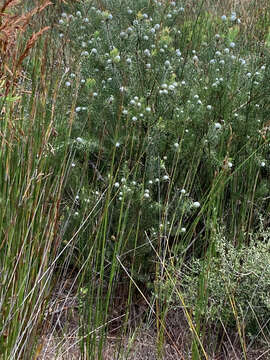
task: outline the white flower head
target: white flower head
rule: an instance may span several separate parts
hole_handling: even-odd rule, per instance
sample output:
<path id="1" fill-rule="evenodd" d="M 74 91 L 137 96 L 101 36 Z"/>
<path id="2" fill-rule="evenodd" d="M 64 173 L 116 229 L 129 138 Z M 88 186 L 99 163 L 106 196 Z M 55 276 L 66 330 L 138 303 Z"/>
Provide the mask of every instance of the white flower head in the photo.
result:
<path id="1" fill-rule="evenodd" d="M 231 21 L 235 21 L 237 19 L 236 14 L 237 13 L 233 12 L 232 11 L 230 19 Z"/>
<path id="2" fill-rule="evenodd" d="M 151 54 L 149 50 L 150 49 L 145 49 L 144 52 L 145 55 L 149 57 L 150 55 L 151 57 Z"/>
<path id="3" fill-rule="evenodd" d="M 198 203 L 197 201 L 193 203 L 193 207 L 195 208 L 199 208 L 201 206 L 199 202 Z"/>
<path id="4" fill-rule="evenodd" d="M 169 67 L 170 65 L 170 61 L 168 60 L 166 60 L 164 64 L 166 66 L 164 67 Z"/>
<path id="5" fill-rule="evenodd" d="M 80 143 L 84 143 L 85 142 L 84 139 L 80 138 L 82 137 L 78 137 L 77 136 L 76 141 Z"/>

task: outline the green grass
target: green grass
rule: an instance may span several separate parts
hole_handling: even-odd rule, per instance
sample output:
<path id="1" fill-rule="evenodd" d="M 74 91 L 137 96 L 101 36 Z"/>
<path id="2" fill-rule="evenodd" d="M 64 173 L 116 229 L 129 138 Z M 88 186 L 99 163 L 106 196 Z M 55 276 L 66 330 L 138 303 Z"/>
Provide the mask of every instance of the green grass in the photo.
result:
<path id="1" fill-rule="evenodd" d="M 26 31 L 15 37 L 19 55 L 28 44 L 29 49 L 16 73 L 6 69 L 16 69 L 15 57 L 3 57 L 6 67 L 1 65 L 1 121 L 0 127 L 1 145 L 0 240 L 1 288 L 0 349 L 1 359 L 36 359 L 41 350 L 41 336 L 53 291 L 62 279 L 71 274 L 76 284 L 80 323 L 78 341 L 83 359 L 102 359 L 110 333 L 117 327 L 119 337 L 128 337 L 135 325 L 130 321 L 135 305 L 145 303 L 148 312 L 142 322 L 156 331 L 156 358 L 165 358 L 165 345 L 169 337 L 180 358 L 187 359 L 189 350 L 193 359 L 211 359 L 222 353 L 224 344 L 231 344 L 230 352 L 240 352 L 247 360 L 251 350 L 259 347 L 262 351 L 269 346 L 269 305 L 267 297 L 269 279 L 268 268 L 269 156 L 269 5 L 263 1 L 251 1 L 244 5 L 224 4 L 208 1 L 193 4 L 164 1 L 94 1 L 55 2 L 33 18 Z M 167 315 L 176 306 L 181 306 L 190 338 L 184 350 L 170 332 Z M 26 2 L 21 9 L 14 7 L 11 11 L 29 11 L 32 2 Z M 126 355 L 120 341 L 118 352 L 124 360 Z M 26 41 L 34 33 L 38 34 L 33 44 Z"/>

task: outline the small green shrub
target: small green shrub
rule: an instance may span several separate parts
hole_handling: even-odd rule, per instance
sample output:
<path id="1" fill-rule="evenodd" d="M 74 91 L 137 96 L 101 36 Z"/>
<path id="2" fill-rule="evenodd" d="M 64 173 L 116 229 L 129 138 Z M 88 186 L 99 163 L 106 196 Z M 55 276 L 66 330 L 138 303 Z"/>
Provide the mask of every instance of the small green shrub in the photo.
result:
<path id="1" fill-rule="evenodd" d="M 224 230 L 215 238 L 216 256 L 208 260 L 202 260 L 196 259 L 190 262 L 188 270 L 181 279 L 182 290 L 187 304 L 193 309 L 194 313 L 198 312 L 209 325 L 214 324 L 220 321 L 227 326 L 232 328 L 236 328 L 237 322 L 243 325 L 246 335 L 253 336 L 258 334 L 263 327 L 265 331 L 269 331 L 270 307 L 269 293 L 270 287 L 270 234 L 269 229 L 265 230 L 261 227 L 259 232 L 245 235 L 247 242 L 237 247 L 226 238 Z M 204 279 L 204 294 L 201 293 L 200 285 L 202 276 Z M 203 308 L 198 300 L 202 295 L 206 299 Z M 235 309 L 231 305 L 235 303 Z"/>

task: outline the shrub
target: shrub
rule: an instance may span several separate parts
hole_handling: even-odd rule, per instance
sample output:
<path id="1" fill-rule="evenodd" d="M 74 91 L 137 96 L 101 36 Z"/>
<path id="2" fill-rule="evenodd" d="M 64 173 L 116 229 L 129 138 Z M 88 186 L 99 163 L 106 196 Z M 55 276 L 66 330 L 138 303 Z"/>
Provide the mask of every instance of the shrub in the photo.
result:
<path id="1" fill-rule="evenodd" d="M 261 335 L 269 331 L 269 316 L 270 304 L 268 294 L 270 286 L 270 269 L 269 265 L 270 249 L 270 236 L 269 231 L 264 231 L 262 225 L 259 232 L 249 234 L 245 234 L 248 242 L 237 247 L 229 241 L 225 234 L 224 228 L 218 235 L 215 240 L 216 256 L 204 261 L 197 259 L 192 260 L 188 266 L 189 270 L 179 279 L 181 284 L 186 303 L 210 325 L 220 322 L 230 328 L 236 328 L 239 323 L 246 334 L 250 337 Z M 204 285 L 203 294 L 200 285 L 203 277 L 204 279 Z M 204 297 L 203 305 L 198 299 Z"/>
<path id="2" fill-rule="evenodd" d="M 239 221 L 245 221 L 247 227 L 252 226 L 246 219 L 254 211 L 251 200 L 260 203 L 264 212 L 264 198 L 268 190 L 264 177 L 268 170 L 267 153 L 268 132 L 265 127 L 269 105 L 267 94 L 270 74 L 267 64 L 267 53 L 263 59 L 241 46 L 242 27 L 239 15 L 227 15 L 227 20 L 199 8 L 194 8 L 194 13 L 172 1 L 166 5 L 159 2 L 116 2 L 104 2 L 78 3 L 66 8 L 74 13 L 64 12 L 59 20 L 59 35 L 64 47 L 68 41 L 69 46 L 66 55 L 69 59 L 69 66 L 64 79 L 64 94 L 62 107 L 66 109 L 67 114 L 74 113 L 75 121 L 71 134 L 76 164 L 85 176 L 79 182 L 72 176 L 76 171 L 70 173 L 70 185 L 74 194 L 79 193 L 82 186 L 85 194 L 102 193 L 107 186 L 111 186 L 113 197 L 110 202 L 110 218 L 108 236 L 114 235 L 123 203 L 127 213 L 126 223 L 132 224 L 140 212 L 140 241 L 145 242 L 145 231 L 159 232 L 164 219 L 170 222 L 166 226 L 170 233 L 176 235 L 176 243 L 181 228 L 190 226 L 196 213 L 190 211 L 183 201 L 204 203 L 204 210 L 208 207 L 207 199 L 219 192 L 220 206 L 218 210 L 232 229 L 236 213 L 240 213 Z M 135 236 L 129 235 L 129 248 L 133 248 Z M 63 123 L 63 111 L 59 116 L 59 134 Z M 186 189 L 188 196 L 179 196 L 182 188 Z M 254 196 L 253 187 L 261 189 Z M 75 105 L 71 99 L 77 98 Z M 255 215 L 254 223 L 259 220 Z"/>

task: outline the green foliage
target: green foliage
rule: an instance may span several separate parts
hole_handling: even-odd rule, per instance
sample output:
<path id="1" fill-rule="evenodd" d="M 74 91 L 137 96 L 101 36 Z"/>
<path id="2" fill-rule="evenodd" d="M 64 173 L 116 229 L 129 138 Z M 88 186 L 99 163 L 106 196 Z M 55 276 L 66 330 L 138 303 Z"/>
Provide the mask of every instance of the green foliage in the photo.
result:
<path id="1" fill-rule="evenodd" d="M 76 145 L 75 159 L 80 169 L 88 176 L 83 180 L 85 188 L 89 187 L 89 192 L 101 191 L 108 185 L 113 186 L 112 181 L 119 184 L 110 203 L 111 224 L 109 237 L 115 233 L 114 228 L 118 221 L 122 201 L 126 204 L 127 222 L 132 224 L 142 208 L 140 234 L 153 228 L 158 233 L 161 220 L 168 216 L 169 221 L 175 218 L 172 228 L 186 226 L 190 220 L 188 213 L 178 213 L 177 193 L 186 183 L 190 201 L 204 198 L 210 193 L 214 177 L 221 173 L 228 163 L 233 169 L 227 172 L 223 207 L 229 223 L 234 210 L 231 200 L 232 194 L 240 190 L 236 187 L 241 186 L 241 192 L 251 194 L 251 182 L 241 183 L 234 179 L 248 179 L 251 169 L 259 168 L 258 158 L 265 162 L 267 150 L 260 132 L 265 121 L 265 107 L 269 106 L 266 94 L 268 77 L 267 58 L 262 62 L 260 57 L 251 58 L 249 53 L 245 53 L 240 43 L 241 27 L 235 19 L 223 21 L 221 17 L 202 10 L 193 18 L 182 6 L 152 4 L 147 1 L 140 3 L 105 3 L 101 9 L 98 3 L 89 5 L 78 3 L 72 14 L 64 14 L 60 21 L 59 29 L 63 36 L 63 41 L 68 41 L 74 64 L 64 81 L 70 85 L 65 90 L 66 110 L 70 112 L 74 111 L 75 121 L 71 135 L 73 139 L 81 139 L 80 147 Z M 71 96 L 78 86 L 78 101 L 73 106 Z M 243 204 L 245 213 L 249 212 L 250 205 L 247 199 Z M 104 181 L 97 182 L 97 170 Z M 90 170 L 86 171 L 87 161 L 91 161 Z M 143 194 L 145 189 L 149 191 L 149 198 Z M 71 185 L 75 194 L 80 190 Z M 132 181 L 137 183 L 138 187 L 132 187 Z M 145 236 L 140 236 L 141 241 L 145 241 Z M 79 71 L 75 69 L 79 60 Z M 184 218 L 187 224 L 180 224 Z M 131 248 L 133 241 L 129 236 Z M 74 183 L 71 176 L 70 183 Z"/>
<path id="2" fill-rule="evenodd" d="M 269 261 L 270 252 L 269 232 L 263 229 L 263 223 L 260 228 L 256 233 L 250 234 L 245 234 L 248 240 L 247 244 L 237 247 L 229 241 L 224 232 L 225 228 L 218 234 L 215 240 L 216 256 L 204 261 L 199 259 L 191 261 L 189 265 L 189 269 L 182 278 L 181 283 L 186 302 L 194 311 L 202 311 L 201 315 L 203 315 L 209 325 L 215 324 L 219 321 L 229 327 L 236 327 L 237 321 L 244 325 L 246 335 L 253 337 L 259 333 L 262 327 L 265 333 L 269 325 L 268 323 L 270 306 L 268 294 L 267 295 L 270 284 Z M 198 284 L 203 272 L 205 279 L 204 295 L 207 299 L 207 305 L 203 308 L 199 308 L 198 296 Z M 231 307 L 234 302 L 236 306 L 236 311 Z"/>
<path id="3" fill-rule="evenodd" d="M 14 291 L 5 283 L 3 308 L 6 316 L 12 313 L 11 297 L 18 296 L 16 321 L 24 309 L 32 322 L 31 303 L 26 303 L 31 285 L 38 297 L 37 276 L 44 276 L 44 293 L 47 270 L 72 268 L 80 278 L 80 303 L 82 355 L 90 359 L 102 358 L 102 349 L 114 300 L 119 287 L 123 289 L 123 305 L 127 310 L 138 293 L 148 299 L 151 292 L 155 299 L 157 322 L 163 319 L 169 299 L 168 293 L 175 290 L 173 281 L 165 282 L 166 260 L 185 268 L 178 297 L 187 301 L 193 312 L 186 312 L 194 341 L 192 347 L 193 357 L 198 359 L 203 348 L 200 338 L 206 324 L 220 320 L 229 327 L 235 327 L 239 318 L 249 333 L 257 334 L 270 307 L 266 295 L 269 285 L 268 267 L 269 237 L 261 225 L 261 215 L 267 220 L 269 209 L 269 113 L 270 109 L 269 18 L 259 16 L 264 8 L 254 9 L 254 18 L 246 18 L 243 9 L 236 8 L 230 13 L 222 14 L 206 7 L 206 2 L 168 1 L 91 0 L 71 2 L 54 2 L 54 11 L 47 10 L 47 18 L 54 22 L 48 38 L 38 42 L 28 63 L 24 63 L 24 75 L 17 81 L 23 90 L 0 97 L 0 105 L 4 120 L 1 124 L 2 153 L 1 217 L 4 252 L 2 256 L 5 279 L 11 278 Z M 0 343 L 8 359 L 8 351 L 14 347 L 22 329 L 2 320 L 0 333 L 14 333 L 7 344 Z M 13 271 L 11 260 L 19 254 L 20 249 L 25 249 L 18 274 Z M 28 335 L 31 340 L 39 328 L 36 323 Z M 40 322 L 46 300 L 40 302 Z M 31 263 L 31 277 L 26 266 Z"/>
<path id="4" fill-rule="evenodd" d="M 228 234 L 228 243 L 237 237 L 237 246 L 244 248 L 247 242 L 243 232 L 250 231 L 258 226 L 260 215 L 268 212 L 267 193 L 270 189 L 265 180 L 269 169 L 268 156 L 269 133 L 266 127 L 269 104 L 269 56 L 263 44 L 256 44 L 256 53 L 253 52 L 256 41 L 250 36 L 248 43 L 240 13 L 222 14 L 205 10 L 203 6 L 196 6 L 192 10 L 179 4 L 143 1 L 139 2 L 93 2 L 89 4 L 79 2 L 63 14 L 59 22 L 60 41 L 69 44 L 68 56 L 73 60 L 65 76 L 63 106 L 69 115 L 74 117 L 70 143 L 74 164 L 66 184 L 67 193 L 64 217 L 69 220 L 66 236 L 77 233 L 96 201 L 98 207 L 78 236 L 78 268 L 88 258 L 88 266 L 100 275 L 99 281 L 109 284 L 109 289 L 113 291 L 115 279 L 121 280 L 127 271 L 137 283 L 150 283 L 155 278 L 159 278 L 156 262 L 159 257 L 164 258 L 172 255 L 189 258 L 190 252 L 197 257 L 199 266 L 209 252 L 212 264 L 221 264 L 220 251 L 211 252 L 217 242 L 212 224 L 221 219 Z M 199 329 L 204 315 L 208 321 L 207 296 L 202 302 L 194 317 Z M 209 275 L 202 273 L 200 277 L 200 294 L 195 292 L 195 298 L 200 298 Z M 222 318 L 232 325 L 232 309 L 228 306 Z M 161 288 L 147 287 L 162 300 L 163 292 Z M 112 265 L 103 270 L 101 265 L 105 262 Z M 96 253 L 97 257 L 89 258 L 89 253 Z M 101 301 L 102 311 L 108 309 Z M 109 291 L 104 303 L 108 304 Z M 208 310 L 214 312 L 214 305 Z"/>

